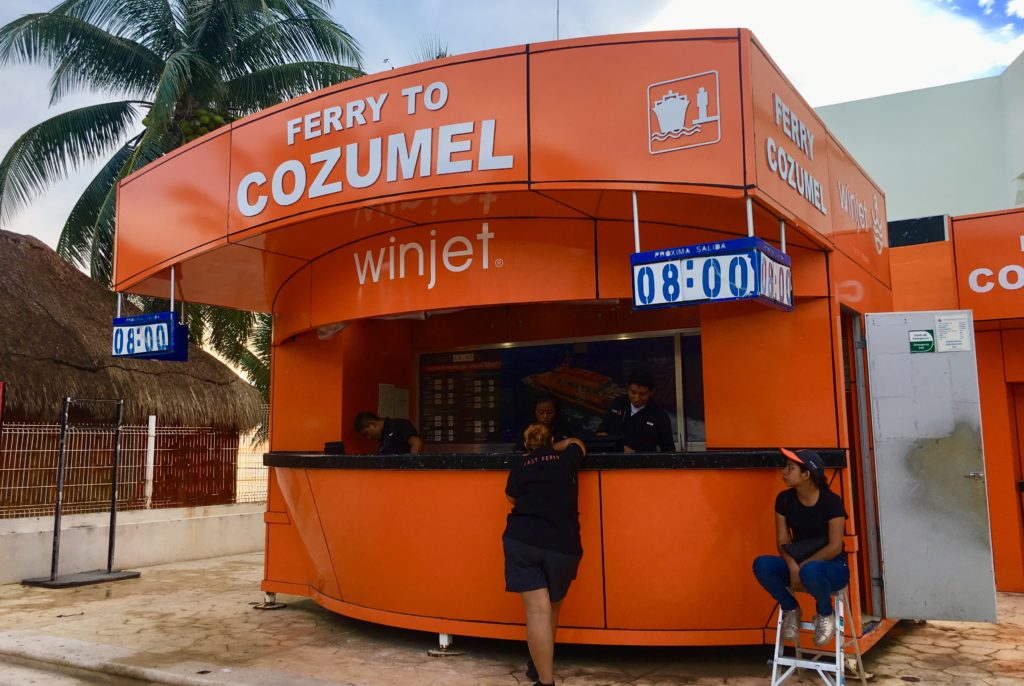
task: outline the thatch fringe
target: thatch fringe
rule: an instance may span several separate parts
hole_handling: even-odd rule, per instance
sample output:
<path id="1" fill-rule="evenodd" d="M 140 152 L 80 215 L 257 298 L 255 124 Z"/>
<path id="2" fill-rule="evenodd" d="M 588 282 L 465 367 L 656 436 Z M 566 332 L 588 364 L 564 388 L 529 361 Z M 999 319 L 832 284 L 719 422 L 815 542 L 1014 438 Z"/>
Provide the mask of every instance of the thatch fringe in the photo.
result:
<path id="1" fill-rule="evenodd" d="M 116 315 L 116 296 L 59 258 L 53 250 L 35 238 L 0 230 L 0 380 L 5 381 L 4 420 L 57 422 L 64 396 L 124 400 L 124 422 L 143 423 L 148 415 L 157 414 L 160 425 L 203 426 L 246 430 L 261 421 L 260 394 L 249 384 L 198 346 L 190 345 L 189 363 L 163 362 L 117 358 L 111 356 L 111 319 Z M 126 306 L 122 314 L 134 314 Z"/>

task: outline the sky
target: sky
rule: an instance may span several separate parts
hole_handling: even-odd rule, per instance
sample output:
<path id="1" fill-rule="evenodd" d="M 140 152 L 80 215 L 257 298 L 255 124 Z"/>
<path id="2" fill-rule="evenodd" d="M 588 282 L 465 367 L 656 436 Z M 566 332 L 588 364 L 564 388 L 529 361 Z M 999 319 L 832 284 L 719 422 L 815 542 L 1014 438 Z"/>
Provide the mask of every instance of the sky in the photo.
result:
<path id="1" fill-rule="evenodd" d="M 393 0 L 386 2 L 335 2 L 332 13 L 362 45 L 365 70 L 371 73 L 414 62 L 417 49 L 430 39 L 439 39 L 452 55 L 523 43 L 613 33 L 731 27 L 749 27 L 812 107 L 996 75 L 1024 51 L 1024 0 L 711 0 L 491 0 Z M 111 99 L 110 94 L 80 93 L 50 105 L 47 85 L 49 69 L 29 65 L 7 65 L 0 68 L 0 153 L 4 155 L 26 129 L 60 112 Z M 53 247 L 73 204 L 99 165 L 70 174 L 1 229 L 32 234 Z M 0 26 L 30 12 L 47 11 L 57 0 L 0 0 Z"/>

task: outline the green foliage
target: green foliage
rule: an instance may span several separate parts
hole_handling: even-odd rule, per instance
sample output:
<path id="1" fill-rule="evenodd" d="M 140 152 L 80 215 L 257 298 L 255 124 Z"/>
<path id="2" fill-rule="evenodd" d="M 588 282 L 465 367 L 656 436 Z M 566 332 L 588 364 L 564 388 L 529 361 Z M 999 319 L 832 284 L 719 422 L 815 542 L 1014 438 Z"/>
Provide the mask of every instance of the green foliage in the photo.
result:
<path id="1" fill-rule="evenodd" d="M 328 13 L 333 0 L 65 0 L 48 12 L 29 14 L 0 28 L 0 66 L 33 63 L 51 67 L 51 103 L 78 91 L 118 93 L 122 100 L 70 111 L 33 126 L 15 142 L 0 163 L 0 221 L 6 222 L 73 170 L 106 157 L 106 161 L 69 214 L 57 246 L 61 257 L 88 269 L 93 278 L 110 286 L 112 275 L 115 200 L 118 181 L 175 148 L 263 108 L 362 74 L 359 44 Z M 195 333 L 240 367 L 267 398 L 269 386 L 269 316 L 190 304 L 189 319 L 195 318 Z"/>
<path id="2" fill-rule="evenodd" d="M 447 44 L 443 41 L 439 35 L 429 35 L 422 40 L 412 54 L 412 59 L 414 63 L 430 61 L 445 58 L 450 56 Z"/>

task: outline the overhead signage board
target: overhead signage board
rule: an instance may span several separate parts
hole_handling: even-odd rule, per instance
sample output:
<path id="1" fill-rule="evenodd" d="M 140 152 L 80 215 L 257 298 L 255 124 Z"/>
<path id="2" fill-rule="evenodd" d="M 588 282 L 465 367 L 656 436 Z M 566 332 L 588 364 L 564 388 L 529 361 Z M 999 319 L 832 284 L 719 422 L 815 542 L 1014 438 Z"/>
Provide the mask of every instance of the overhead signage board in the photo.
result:
<path id="1" fill-rule="evenodd" d="M 760 239 L 752 237 L 631 254 L 631 261 L 634 310 L 741 300 L 756 300 L 780 309 L 791 310 L 793 306 L 793 293 L 790 257 Z"/>
<path id="2" fill-rule="evenodd" d="M 113 357 L 126 357 L 172 361 L 188 361 L 188 326 L 177 323 L 175 312 L 154 313 L 113 319 L 112 352 Z"/>

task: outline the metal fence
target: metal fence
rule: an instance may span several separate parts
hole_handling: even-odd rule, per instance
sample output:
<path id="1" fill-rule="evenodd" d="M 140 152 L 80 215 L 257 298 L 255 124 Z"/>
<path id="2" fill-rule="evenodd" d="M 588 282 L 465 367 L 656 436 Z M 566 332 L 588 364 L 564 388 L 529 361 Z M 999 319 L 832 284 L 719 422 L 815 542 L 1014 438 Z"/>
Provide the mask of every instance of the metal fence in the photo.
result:
<path id="1" fill-rule="evenodd" d="M 263 444 L 254 440 L 255 432 L 245 435 L 202 427 L 161 427 L 122 425 L 117 501 L 119 510 L 196 506 L 245 502 L 262 502 L 266 500 L 267 472 L 262 463 Z M 54 514 L 61 425 L 4 423 L 0 432 L 0 518 L 43 516 Z M 113 426 L 91 426 L 71 424 L 67 427 L 64 487 L 62 506 L 64 514 L 109 511 L 110 491 L 115 431 Z"/>

